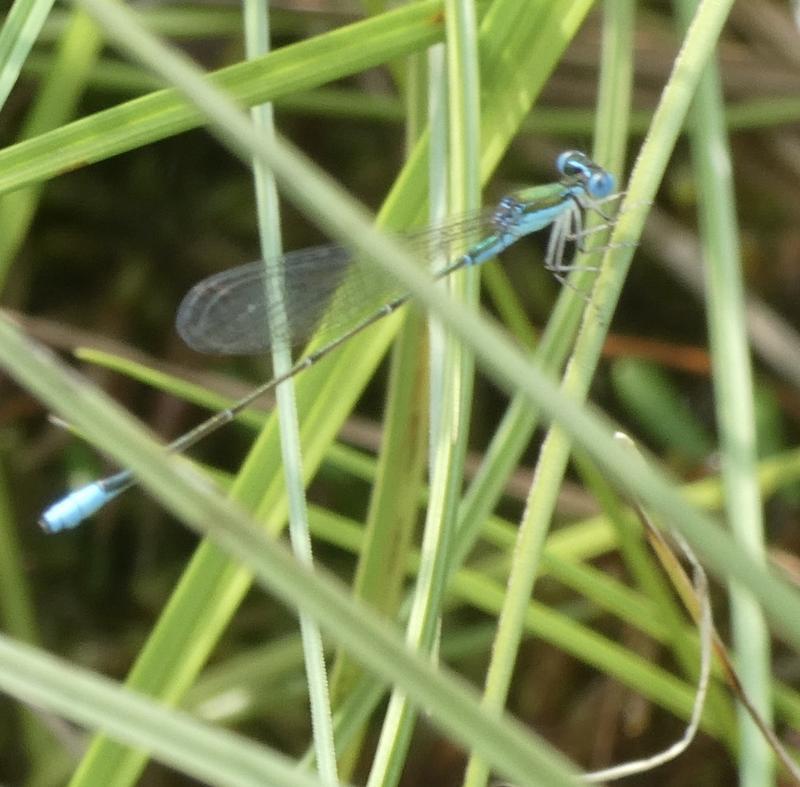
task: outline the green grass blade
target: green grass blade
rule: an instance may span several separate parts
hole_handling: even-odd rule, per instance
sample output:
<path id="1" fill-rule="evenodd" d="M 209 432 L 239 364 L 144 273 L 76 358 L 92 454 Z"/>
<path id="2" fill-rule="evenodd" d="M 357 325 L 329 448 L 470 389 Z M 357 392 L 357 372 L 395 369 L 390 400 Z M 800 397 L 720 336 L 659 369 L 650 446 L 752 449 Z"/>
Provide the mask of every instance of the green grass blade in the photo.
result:
<path id="1" fill-rule="evenodd" d="M 115 685 L 109 680 L 67 664 L 50 655 L 0 635 L 0 686 L 11 695 L 88 726 L 103 728 L 136 746 L 150 751 L 162 761 L 205 782 L 255 787 L 272 784 L 300 787 L 318 787 L 323 783 L 297 769 L 295 763 L 287 758 L 229 732 L 204 725 L 181 712 L 160 707 L 151 700 Z"/>
<path id="2" fill-rule="evenodd" d="M 276 51 L 262 58 L 221 69 L 214 76 L 215 83 L 243 105 L 252 106 L 298 90 L 309 89 L 383 63 L 387 58 L 403 56 L 433 43 L 443 34 L 443 25 L 435 11 L 441 7 L 441 0 L 424 0 L 371 19 L 356 23 Z M 67 172 L 202 125 L 203 115 L 174 90 L 168 88 L 95 114 L 0 151 L 0 194 Z"/>
<path id="3" fill-rule="evenodd" d="M 293 380 L 289 379 L 276 388 L 284 475 L 289 507 L 289 528 L 293 552 L 304 565 L 314 566 L 303 477 L 301 448 Z M 300 623 L 309 693 L 313 736 L 318 773 L 323 784 L 336 786 L 338 782 L 328 685 L 321 633 L 315 622 L 301 612 Z M 273 176 L 260 160 L 253 159 L 256 202 L 262 260 L 266 270 L 268 260 L 280 260 L 282 253 L 277 185 Z M 245 0 L 244 7 L 246 51 L 249 59 L 264 55 L 270 50 L 269 13 L 268 3 L 257 0 Z M 273 108 L 269 103 L 251 108 L 251 117 L 255 128 L 268 138 L 275 138 Z M 287 374 L 294 363 L 288 341 L 272 345 L 273 368 L 276 375 Z M 270 303 L 285 304 L 282 281 L 265 275 L 266 297 Z M 289 318 L 284 308 L 265 329 L 276 335 L 290 335 L 286 327 Z"/>
<path id="4" fill-rule="evenodd" d="M 21 131 L 21 138 L 34 137 L 59 126 L 72 116 L 95 63 L 102 43 L 99 31 L 89 17 L 80 10 L 72 11 L 69 24 L 60 40 L 51 67 L 41 85 Z M 0 282 L 3 282 L 32 224 L 43 190 L 40 184 L 3 195 L 0 199 Z"/>
<path id="5" fill-rule="evenodd" d="M 405 318 L 393 347 L 380 452 L 372 486 L 363 542 L 360 550 L 353 585 L 354 596 L 361 599 L 390 619 L 395 619 L 398 613 L 423 486 L 429 420 L 425 402 L 428 374 L 428 355 L 422 315 L 412 310 Z M 428 105 L 428 60 L 421 54 L 409 58 L 406 100 L 409 109 L 406 131 L 407 149 L 413 149 L 427 123 Z M 366 683 L 377 693 L 376 704 L 383 692 L 381 687 L 341 648 L 334 671 L 334 691 L 342 724 L 358 713 L 358 708 L 349 711 L 351 690 Z M 344 759 L 348 774 L 356 767 L 366 731 L 367 714 L 352 733 Z"/>
<path id="6" fill-rule="evenodd" d="M 422 561 L 413 594 L 406 638 L 409 647 L 420 653 L 432 653 L 436 643 L 454 532 L 456 526 L 457 502 L 462 479 L 472 398 L 474 362 L 454 338 L 443 333 L 435 322 L 430 329 L 432 354 L 430 403 L 431 421 L 430 493 L 423 536 Z M 479 209 L 480 201 L 478 163 L 480 159 L 477 24 L 473 3 L 460 0 L 445 0 L 447 80 L 435 78 L 438 74 L 433 69 L 429 95 L 440 105 L 447 104 L 447 156 L 434 156 L 433 151 L 445 147 L 431 144 L 431 174 L 432 204 L 449 203 L 450 215 L 462 215 Z M 404 692 L 395 689 L 391 696 L 369 778 L 368 785 L 391 787 L 399 782 L 407 756 L 417 712 Z M 478 300 L 478 275 L 476 271 L 466 271 L 450 277 L 441 285 L 475 308 Z M 449 183 L 448 198 L 437 200 L 436 185 Z"/>
<path id="7" fill-rule="evenodd" d="M 484 686 L 483 705 L 491 712 L 504 708 L 525 624 L 525 614 L 538 570 L 541 554 L 570 453 L 570 441 L 558 425 L 553 425 L 548 433 L 537 461 L 534 484 L 529 495 L 514 551 L 505 599 L 498 621 L 498 625 Z M 606 71 L 602 76 L 601 103 L 598 109 L 598 141 L 593 157 L 601 163 L 620 166 L 624 151 L 627 125 L 626 114 L 630 104 L 632 69 L 630 60 L 633 26 L 633 3 L 627 2 L 607 6 L 606 24 L 614 28 L 616 35 L 604 37 L 605 51 L 603 63 Z M 586 395 L 596 365 L 580 364 L 581 374 L 570 382 L 570 371 L 577 367 L 571 362 L 565 377 L 563 391 L 580 402 Z M 470 757 L 464 780 L 465 787 L 484 787 L 489 777 L 491 768 L 474 752 Z M 582 291 L 588 278 L 585 272 L 578 271 L 572 282 L 577 292 Z M 584 324 L 596 318 L 591 301 L 584 316 Z"/>
<path id="8" fill-rule="evenodd" d="M 518 394 L 512 400 L 486 452 L 479 471 L 466 493 L 460 507 L 459 518 L 459 535 L 453 557 L 453 566 L 463 563 L 473 545 L 482 524 L 494 508 L 502 493 L 506 481 L 529 442 L 539 418 L 538 410 L 532 407 L 526 396 Z M 557 370 L 567 356 L 585 303 L 578 290 L 586 287 L 586 282 L 576 279 L 573 287 L 563 288 L 535 355 L 536 361 L 549 370 Z M 559 53 L 566 44 L 566 37 L 574 35 L 582 19 L 576 3 L 569 8 L 553 8 L 551 12 L 536 20 L 543 33 L 542 48 L 535 48 L 535 53 L 544 57 L 553 49 Z M 522 62 L 529 61 L 532 71 L 524 75 L 526 86 L 515 84 L 517 90 L 528 90 L 532 84 L 542 84 L 543 74 L 535 69 L 535 59 L 530 51 L 519 51 L 512 54 Z M 516 17 L 506 12 L 487 17 L 486 26 L 496 35 L 493 24 L 500 26 L 517 23 Z M 504 127 L 502 113 L 493 129 L 485 122 L 482 134 L 499 134 Z M 497 85 L 501 76 L 488 70 L 484 84 L 491 79 Z M 605 159 L 614 172 L 619 169 L 620 160 Z M 620 50 L 620 57 L 624 57 L 624 48 Z M 494 56 L 503 57 L 499 50 Z M 610 155 L 610 151 L 604 150 L 603 155 Z"/>
<path id="9" fill-rule="evenodd" d="M 424 325 L 420 315 L 412 313 L 399 333 L 393 349 L 389 385 L 389 395 L 377 471 L 354 583 L 354 595 L 368 603 L 389 619 L 396 619 L 405 577 L 411 543 L 416 527 L 425 464 L 428 430 L 428 418 L 424 403 L 427 374 L 427 353 L 420 350 L 424 345 Z M 363 668 L 353 662 L 343 649 L 337 667 L 334 685 L 338 697 L 347 698 L 349 691 L 363 676 Z"/>
<path id="10" fill-rule="evenodd" d="M 9 94 L 16 82 L 24 62 L 37 38 L 53 4 L 53 0 L 15 0 L 0 30 L 0 109 L 4 106 Z"/>
<path id="11" fill-rule="evenodd" d="M 702 74 L 692 112 L 693 122 L 690 134 L 699 195 L 700 226 L 705 263 L 709 334 L 725 497 L 725 516 L 735 540 L 754 561 L 767 565 L 763 513 L 756 472 L 758 461 L 754 389 L 746 325 L 746 312 L 730 150 L 724 123 L 722 89 L 716 65 L 711 59 Z M 730 587 L 731 615 L 736 663 L 745 693 L 769 725 L 772 719 L 770 637 L 763 613 L 754 597 L 735 582 Z M 773 784 L 775 779 L 773 756 L 769 745 L 747 711 L 740 706 L 739 784 L 748 787 Z M 684 0 L 677 4 L 683 26 L 688 25 L 697 3 Z"/>

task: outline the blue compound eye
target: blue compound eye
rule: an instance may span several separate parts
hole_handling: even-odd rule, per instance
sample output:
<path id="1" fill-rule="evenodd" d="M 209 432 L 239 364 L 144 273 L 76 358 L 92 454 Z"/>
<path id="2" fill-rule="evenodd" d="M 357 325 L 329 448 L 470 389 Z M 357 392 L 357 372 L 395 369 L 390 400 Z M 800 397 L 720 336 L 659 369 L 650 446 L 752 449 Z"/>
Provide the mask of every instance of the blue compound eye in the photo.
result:
<path id="1" fill-rule="evenodd" d="M 556 164 L 562 175 L 568 178 L 576 178 L 581 181 L 588 195 L 595 199 L 601 199 L 611 194 L 615 188 L 615 178 L 588 158 L 585 154 L 579 151 L 565 151 L 558 156 Z"/>
<path id="2" fill-rule="evenodd" d="M 562 152 L 558 157 L 556 163 L 557 169 L 561 174 L 566 176 L 587 175 L 588 171 L 586 164 L 588 160 L 584 153 L 573 150 Z"/>
<path id="3" fill-rule="evenodd" d="M 615 190 L 615 178 L 611 173 L 601 170 L 593 173 L 588 180 L 587 190 L 591 197 L 599 199 L 610 195 Z"/>

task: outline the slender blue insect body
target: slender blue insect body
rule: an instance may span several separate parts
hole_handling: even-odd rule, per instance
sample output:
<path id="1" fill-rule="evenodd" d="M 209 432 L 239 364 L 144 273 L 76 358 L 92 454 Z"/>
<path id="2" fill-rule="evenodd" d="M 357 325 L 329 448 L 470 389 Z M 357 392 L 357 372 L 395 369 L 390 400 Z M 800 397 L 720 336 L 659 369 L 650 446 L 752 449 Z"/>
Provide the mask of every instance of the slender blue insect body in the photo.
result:
<path id="1" fill-rule="evenodd" d="M 296 344 L 314 334 L 323 338 L 321 347 L 305 356 L 287 372 L 264 383 L 227 409 L 219 412 L 172 442 L 166 450 L 180 453 L 225 424 L 264 394 L 311 365 L 368 327 L 406 303 L 411 297 L 373 268 L 338 246 L 325 246 L 291 253 L 267 266 L 260 262 L 234 268 L 201 281 L 184 297 L 176 319 L 178 330 L 190 346 L 199 351 L 230 354 L 258 352 L 279 341 Z M 440 279 L 459 269 L 485 263 L 528 234 L 552 227 L 544 263 L 560 279 L 573 265 L 564 261 L 565 244 L 582 240 L 584 214 L 591 209 L 607 220 L 599 205 L 614 194 L 615 178 L 579 151 L 566 151 L 557 158 L 557 167 L 562 177 L 559 182 L 525 189 L 501 199 L 493 211 L 406 236 L 405 241 L 420 257 L 437 258 L 466 238 L 479 238 L 468 250 L 434 275 Z M 125 470 L 75 490 L 48 508 L 39 519 L 41 527 L 50 534 L 74 528 L 136 482 L 132 472 Z M 267 301 L 265 277 L 280 274 L 284 296 L 280 308 L 286 310 L 286 335 L 269 335 L 270 310 L 279 307 Z"/>

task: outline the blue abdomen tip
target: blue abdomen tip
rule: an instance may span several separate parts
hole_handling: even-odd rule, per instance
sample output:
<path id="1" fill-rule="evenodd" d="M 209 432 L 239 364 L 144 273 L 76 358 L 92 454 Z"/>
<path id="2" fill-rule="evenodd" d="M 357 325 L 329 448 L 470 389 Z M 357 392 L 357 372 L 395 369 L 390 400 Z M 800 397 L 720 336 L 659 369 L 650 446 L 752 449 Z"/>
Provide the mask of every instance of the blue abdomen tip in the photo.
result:
<path id="1" fill-rule="evenodd" d="M 76 527 L 87 518 L 91 516 L 111 499 L 116 494 L 109 494 L 98 481 L 79 489 L 69 494 L 48 508 L 39 519 L 39 524 L 46 533 L 56 533 Z"/>

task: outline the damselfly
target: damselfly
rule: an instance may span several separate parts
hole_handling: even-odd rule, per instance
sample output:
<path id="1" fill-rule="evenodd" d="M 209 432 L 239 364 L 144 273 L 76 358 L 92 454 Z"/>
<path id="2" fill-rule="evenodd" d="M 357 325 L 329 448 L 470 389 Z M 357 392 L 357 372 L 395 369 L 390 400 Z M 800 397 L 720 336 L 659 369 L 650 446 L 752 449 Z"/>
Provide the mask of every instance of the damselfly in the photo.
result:
<path id="1" fill-rule="evenodd" d="M 230 407 L 215 414 L 168 445 L 168 452 L 182 452 L 225 424 L 267 392 L 307 368 L 369 326 L 398 309 L 410 299 L 393 281 L 341 246 L 331 245 L 291 252 L 266 264 L 260 261 L 225 271 L 201 281 L 187 294 L 178 310 L 177 327 L 184 340 L 197 351 L 227 354 L 254 353 L 280 343 L 298 344 L 313 334 L 319 338 L 318 348 L 303 357 L 290 370 L 260 385 Z M 580 151 L 566 151 L 558 157 L 559 182 L 527 188 L 502 198 L 493 210 L 404 236 L 403 240 L 421 259 L 441 260 L 454 245 L 475 241 L 468 249 L 436 272 L 435 278 L 443 278 L 459 269 L 484 263 L 529 234 L 551 226 L 544 265 L 561 280 L 574 265 L 563 260 L 567 243 L 579 245 L 589 230 L 584 229 L 585 214 L 591 210 L 609 222 L 600 205 L 612 197 L 616 179 Z M 75 527 L 137 481 L 131 472 L 125 470 L 75 490 L 48 508 L 39 519 L 44 530 L 53 533 Z M 281 303 L 271 301 L 267 293 L 277 289 L 269 285 L 268 277 L 278 277 Z"/>

